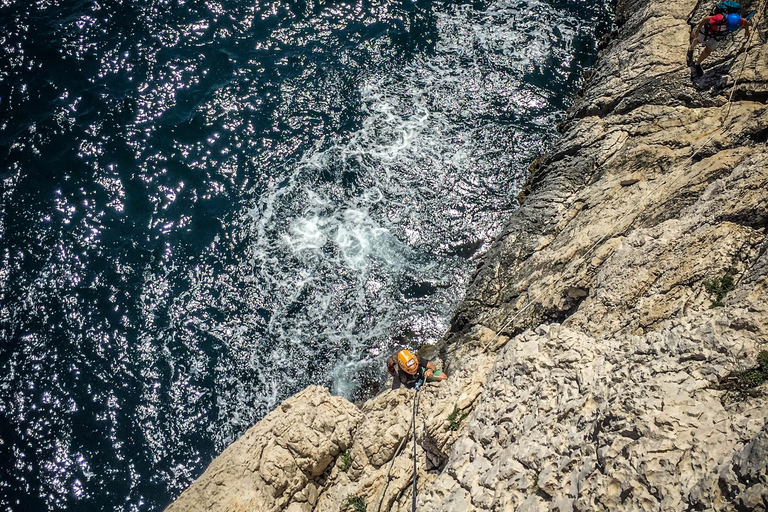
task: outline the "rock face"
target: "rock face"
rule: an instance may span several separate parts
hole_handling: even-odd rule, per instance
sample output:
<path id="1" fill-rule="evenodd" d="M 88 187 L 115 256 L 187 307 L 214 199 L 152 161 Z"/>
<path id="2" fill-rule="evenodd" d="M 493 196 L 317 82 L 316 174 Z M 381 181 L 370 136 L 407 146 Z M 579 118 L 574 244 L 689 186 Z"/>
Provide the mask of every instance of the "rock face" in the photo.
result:
<path id="1" fill-rule="evenodd" d="M 768 385 L 746 385 L 745 369 L 757 374 L 757 353 L 768 348 L 768 61 L 766 2 L 742 2 L 746 10 L 759 9 L 752 38 L 742 47 L 743 35 L 724 42 L 706 62 L 705 75 L 693 82 L 684 63 L 690 29 L 711 5 L 684 1 L 619 0 L 614 32 L 562 128 L 563 136 L 556 149 L 533 164 L 522 202 L 495 243 L 481 259 L 447 336 L 428 355 L 446 368 L 450 380 L 420 391 L 416 424 L 418 510 L 466 511 L 689 510 L 767 510 L 768 504 Z M 410 510 L 413 469 L 413 390 L 388 391 L 357 407 L 318 388 L 309 388 L 266 417 L 223 453 L 169 510 L 281 510 L 315 512 L 365 509 L 369 512 Z"/>
<path id="2" fill-rule="evenodd" d="M 361 413 L 354 405 L 339 397 L 331 397 L 326 389 L 319 387 L 310 387 L 288 400 L 249 430 L 212 462 L 203 475 L 168 508 L 168 512 L 183 511 L 208 511 L 214 509 L 236 512 L 258 510 L 270 511 L 285 510 L 300 511 L 313 509 L 318 497 L 317 477 L 323 474 L 340 453 L 352 445 L 352 432 L 361 420 Z"/>

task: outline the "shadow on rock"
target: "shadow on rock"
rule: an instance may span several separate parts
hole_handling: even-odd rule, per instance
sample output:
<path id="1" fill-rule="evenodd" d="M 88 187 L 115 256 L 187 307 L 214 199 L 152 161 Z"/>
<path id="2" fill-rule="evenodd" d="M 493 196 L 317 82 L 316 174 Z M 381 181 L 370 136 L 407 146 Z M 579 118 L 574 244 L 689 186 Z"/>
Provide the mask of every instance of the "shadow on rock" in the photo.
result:
<path id="1" fill-rule="evenodd" d="M 707 71 L 699 77 L 694 68 L 691 68 L 691 78 L 696 88 L 701 91 L 710 91 L 714 94 L 718 93 L 726 89 L 731 66 L 730 64 L 722 64 L 706 70 Z"/>

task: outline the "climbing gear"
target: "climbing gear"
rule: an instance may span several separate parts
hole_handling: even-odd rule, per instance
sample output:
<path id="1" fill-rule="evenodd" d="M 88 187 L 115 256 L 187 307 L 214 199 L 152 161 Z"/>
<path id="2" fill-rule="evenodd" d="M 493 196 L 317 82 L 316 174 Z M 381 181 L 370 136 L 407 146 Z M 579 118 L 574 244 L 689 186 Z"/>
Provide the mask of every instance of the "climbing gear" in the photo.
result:
<path id="1" fill-rule="evenodd" d="M 397 355 L 400 368 L 405 372 L 411 375 L 417 374 L 418 366 L 418 359 L 411 351 L 407 350 L 401 350 Z"/>
<path id="2" fill-rule="evenodd" d="M 726 24 L 728 32 L 736 32 L 741 26 L 741 16 L 738 14 L 729 14 L 726 19 Z"/>
<path id="3" fill-rule="evenodd" d="M 696 63 L 693 67 L 694 73 L 697 77 L 701 77 L 703 74 L 704 73 L 702 68 L 700 64 Z"/>

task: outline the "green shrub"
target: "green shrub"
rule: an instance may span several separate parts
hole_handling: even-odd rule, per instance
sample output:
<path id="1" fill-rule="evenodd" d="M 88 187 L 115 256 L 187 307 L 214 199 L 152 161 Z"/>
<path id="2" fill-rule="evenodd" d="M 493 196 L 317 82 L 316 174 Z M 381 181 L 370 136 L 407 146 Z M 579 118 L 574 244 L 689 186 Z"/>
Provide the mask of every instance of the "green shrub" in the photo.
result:
<path id="1" fill-rule="evenodd" d="M 768 350 L 763 350 L 758 353 L 756 360 L 757 362 L 757 367 L 748 369 L 738 374 L 738 380 L 742 389 L 747 389 L 757 387 L 768 381 Z"/>
<path id="2" fill-rule="evenodd" d="M 355 512 L 367 512 L 367 507 L 363 497 L 357 496 L 349 496 L 345 502 L 345 509 L 347 510 L 351 509 Z"/>
<path id="3" fill-rule="evenodd" d="M 739 375 L 739 380 L 744 388 L 753 388 L 762 385 L 766 380 L 766 374 L 760 369 L 751 369 L 743 372 Z"/>
<path id="4" fill-rule="evenodd" d="M 757 357 L 757 361 L 760 368 L 764 374 L 768 375 L 768 350 L 762 350 Z"/>
<path id="5" fill-rule="evenodd" d="M 347 449 L 347 450 L 343 452 L 340 456 L 340 460 L 339 467 L 342 472 L 346 472 L 350 469 L 351 465 L 351 449 Z"/>
<path id="6" fill-rule="evenodd" d="M 735 285 L 733 275 L 727 272 L 723 277 L 705 281 L 704 286 L 707 292 L 714 296 L 714 299 L 710 306 L 711 308 L 722 307 L 724 306 L 723 300 L 726 294 L 734 289 Z"/>
<path id="7" fill-rule="evenodd" d="M 453 412 L 448 416 L 449 428 L 453 431 L 458 431 L 460 427 L 461 423 L 469 414 L 468 412 L 464 412 L 456 406 Z"/>

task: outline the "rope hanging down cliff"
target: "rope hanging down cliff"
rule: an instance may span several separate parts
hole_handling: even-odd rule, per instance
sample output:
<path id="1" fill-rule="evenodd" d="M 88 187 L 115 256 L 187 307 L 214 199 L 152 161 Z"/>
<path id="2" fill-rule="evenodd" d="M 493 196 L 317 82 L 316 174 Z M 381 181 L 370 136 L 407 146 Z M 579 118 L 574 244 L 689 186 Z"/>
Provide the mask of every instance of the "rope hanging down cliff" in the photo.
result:
<path id="1" fill-rule="evenodd" d="M 748 52 L 752 37 L 757 30 L 760 16 L 764 13 L 766 0 L 762 0 L 759 7 L 756 11 L 754 25 L 754 29 L 748 37 L 744 47 Z M 743 72 L 747 61 L 747 56 L 745 55 L 742 65 L 737 77 L 734 81 L 728 101 L 728 107 L 726 111 L 725 118 L 729 116 L 733 95 L 735 91 L 736 85 L 741 78 Z"/>
<path id="2" fill-rule="evenodd" d="M 615 236 L 621 233 L 614 233 L 614 229 L 630 216 L 645 210 L 647 200 L 656 192 L 667 185 L 667 180 L 663 179 L 656 187 L 652 189 L 637 203 L 637 207 L 631 210 L 610 226 L 606 233 L 590 246 L 584 254 L 584 259 L 591 255 L 595 249 L 607 239 L 609 235 Z M 555 285 L 559 284 L 563 278 L 563 274 L 536 296 L 530 300 L 497 330 L 493 338 L 483 346 L 481 352 L 485 352 L 499 337 L 504 331 L 528 309 L 543 297 L 551 292 Z M 702 151 L 716 135 L 725 133 L 725 121 L 730 113 L 734 92 L 744 70 L 747 58 L 745 54 L 741 68 L 732 85 L 727 104 L 727 109 L 720 121 L 720 129 L 712 133 L 691 155 L 691 160 Z M 752 36 L 757 31 L 760 15 L 764 13 L 766 0 L 762 0 L 756 14 L 754 23 L 755 29 L 751 33 L 745 44 L 748 51 Z"/>
<path id="3" fill-rule="evenodd" d="M 416 431 L 416 418 L 418 411 L 418 398 L 422 383 L 417 383 L 415 389 L 416 390 L 414 398 L 412 422 L 413 424 L 413 489 L 412 508 L 412 512 L 416 512 L 416 496 L 417 492 L 416 488 L 417 480 L 417 454 Z"/>
<path id="4" fill-rule="evenodd" d="M 414 396 L 412 420 L 408 430 L 412 429 L 413 435 L 413 491 L 412 512 L 416 512 L 416 486 L 417 466 L 416 431 L 416 417 L 418 413 L 418 404 L 419 392 L 422 386 L 418 384 L 415 388 L 416 391 Z M 400 454 L 403 446 L 408 437 L 406 436 L 401 441 L 394 453 L 386 477 L 386 483 L 378 501 L 377 512 L 381 512 L 381 506 L 389 486 L 392 468 L 396 459 Z"/>
<path id="5" fill-rule="evenodd" d="M 702 145 L 690 156 L 692 160 L 699 152 L 703 150 L 716 135 L 724 133 L 725 129 L 724 120 L 728 118 L 732 105 L 732 100 L 738 83 L 744 71 L 747 60 L 746 52 L 741 67 L 741 68 L 732 85 L 727 104 L 727 108 L 725 113 L 721 120 L 720 130 L 712 133 Z M 754 17 L 754 30 L 751 31 L 749 36 L 744 44 L 744 47 L 748 52 L 753 35 L 757 32 L 761 15 L 764 13 L 765 9 L 766 0 L 762 0 L 758 8 Z"/>

